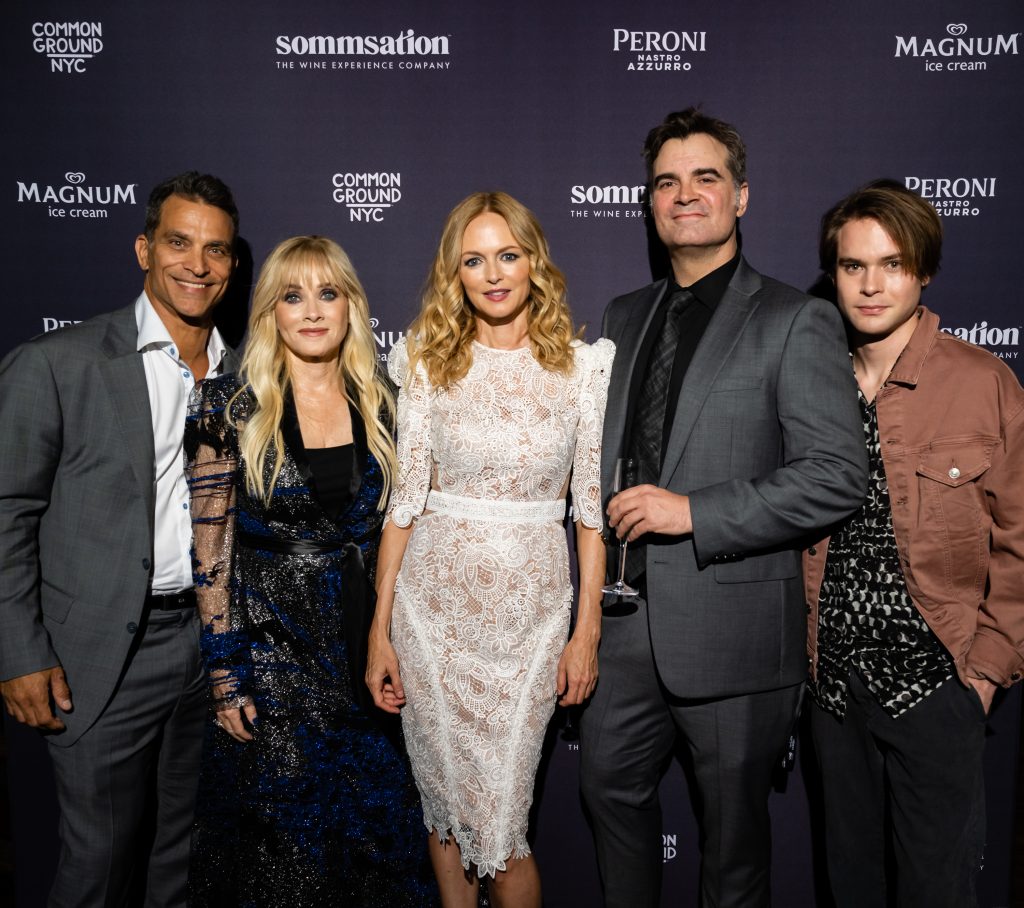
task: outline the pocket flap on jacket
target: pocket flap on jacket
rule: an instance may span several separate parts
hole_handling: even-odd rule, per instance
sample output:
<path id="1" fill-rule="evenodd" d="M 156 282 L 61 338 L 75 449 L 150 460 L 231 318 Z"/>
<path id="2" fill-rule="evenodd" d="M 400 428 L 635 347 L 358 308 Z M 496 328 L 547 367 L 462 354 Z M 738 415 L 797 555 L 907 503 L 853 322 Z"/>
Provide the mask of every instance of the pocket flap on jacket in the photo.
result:
<path id="1" fill-rule="evenodd" d="M 716 582 L 720 584 L 760 582 L 764 581 L 785 580 L 796 577 L 800 574 L 801 564 L 799 552 L 785 551 L 768 554 L 752 555 L 736 562 L 714 563 L 713 568 Z"/>
<path id="2" fill-rule="evenodd" d="M 927 478 L 951 487 L 958 487 L 976 479 L 991 466 L 991 445 L 975 444 L 968 446 L 945 446 L 921 453 L 917 473 Z"/>
<path id="3" fill-rule="evenodd" d="M 763 378 L 756 376 L 735 375 L 717 379 L 711 388 L 710 393 L 732 392 L 743 391 L 752 391 L 759 390 L 763 384 Z"/>
<path id="4" fill-rule="evenodd" d="M 44 617 L 60 624 L 64 623 L 75 599 L 71 596 L 43 581 L 40 590 L 40 607 Z"/>

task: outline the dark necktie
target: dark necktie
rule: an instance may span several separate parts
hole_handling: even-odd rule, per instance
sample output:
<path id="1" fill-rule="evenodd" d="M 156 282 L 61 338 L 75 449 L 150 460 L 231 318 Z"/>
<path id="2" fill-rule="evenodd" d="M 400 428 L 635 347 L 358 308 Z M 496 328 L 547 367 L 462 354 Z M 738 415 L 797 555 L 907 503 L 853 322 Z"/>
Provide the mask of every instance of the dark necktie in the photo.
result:
<path id="1" fill-rule="evenodd" d="M 666 414 L 666 404 L 671 376 L 682 327 L 682 314 L 695 298 L 688 290 L 680 290 L 673 294 L 668 303 L 663 327 L 651 350 L 643 382 L 638 395 L 633 422 L 629 455 L 638 461 L 638 484 L 657 483 L 661 469 L 663 437 Z"/>
<path id="2" fill-rule="evenodd" d="M 662 462 L 662 447 L 666 415 L 666 402 L 683 320 L 682 315 L 695 299 L 688 290 L 679 290 L 672 295 L 667 306 L 664 325 L 651 350 L 643 382 L 638 395 L 630 439 L 629 456 L 637 461 L 637 484 L 658 484 Z M 630 543 L 627 553 L 626 579 L 631 582 L 644 573 L 646 564 L 645 545 Z"/>

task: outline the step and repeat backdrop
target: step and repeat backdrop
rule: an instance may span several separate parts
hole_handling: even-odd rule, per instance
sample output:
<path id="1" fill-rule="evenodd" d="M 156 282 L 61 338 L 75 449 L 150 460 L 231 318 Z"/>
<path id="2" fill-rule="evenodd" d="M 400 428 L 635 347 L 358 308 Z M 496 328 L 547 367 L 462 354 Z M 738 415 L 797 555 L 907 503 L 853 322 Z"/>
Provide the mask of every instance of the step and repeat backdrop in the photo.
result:
<path id="1" fill-rule="evenodd" d="M 574 314 L 593 341 L 608 299 L 648 283 L 660 268 L 644 220 L 642 140 L 666 112 L 695 104 L 737 126 L 749 146 L 750 206 L 742 222 L 743 251 L 755 268 L 805 289 L 817 285 L 816 242 L 819 217 L 840 195 L 877 176 L 897 178 L 932 203 L 944 220 L 944 266 L 924 297 L 948 330 L 991 351 L 1024 375 L 1018 250 L 1024 182 L 1018 160 L 1024 139 L 1024 9 L 1018 0 L 860 0 L 856 3 L 635 0 L 480 2 L 273 0 L 180 0 L 171 6 L 114 0 L 14 0 L 0 14 L 4 139 L 0 145 L 5 293 L 0 354 L 27 338 L 132 302 L 143 282 L 132 252 L 150 187 L 169 175 L 192 168 L 217 174 L 233 188 L 241 211 L 242 263 L 234 293 L 221 312 L 226 332 L 240 340 L 251 281 L 267 251 L 282 238 L 301 233 L 327 234 L 347 248 L 367 289 L 381 358 L 411 322 L 443 218 L 470 191 L 498 188 L 517 196 L 537 213 L 568 281 Z M 548 907 L 598 905 L 597 871 L 578 795 L 577 717 L 560 714 L 553 723 L 538 785 L 533 831 Z M 54 857 L 55 821 L 44 750 L 37 738 L 7 722 L 19 905 L 41 905 Z M 824 907 L 811 757 L 803 747 L 794 772 L 780 778 L 773 803 L 775 904 Z M 1014 690 L 994 710 L 987 754 L 989 841 L 981 885 L 984 908 L 1008 905 L 1020 693 Z M 663 783 L 665 906 L 694 903 L 698 847 L 683 770 L 673 763 Z"/>

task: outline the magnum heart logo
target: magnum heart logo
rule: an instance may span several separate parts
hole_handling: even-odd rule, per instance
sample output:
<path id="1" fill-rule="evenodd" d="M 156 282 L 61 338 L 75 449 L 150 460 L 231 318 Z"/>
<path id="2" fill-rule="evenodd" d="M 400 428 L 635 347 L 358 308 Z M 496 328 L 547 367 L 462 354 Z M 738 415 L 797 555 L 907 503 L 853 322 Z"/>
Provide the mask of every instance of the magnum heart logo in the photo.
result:
<path id="1" fill-rule="evenodd" d="M 83 183 L 85 180 L 85 174 L 81 172 L 66 172 L 65 177 L 68 183 L 75 185 Z"/>
<path id="2" fill-rule="evenodd" d="M 953 36 L 959 36 L 965 34 L 967 30 L 966 24 L 961 23 L 947 24 L 947 32 Z"/>

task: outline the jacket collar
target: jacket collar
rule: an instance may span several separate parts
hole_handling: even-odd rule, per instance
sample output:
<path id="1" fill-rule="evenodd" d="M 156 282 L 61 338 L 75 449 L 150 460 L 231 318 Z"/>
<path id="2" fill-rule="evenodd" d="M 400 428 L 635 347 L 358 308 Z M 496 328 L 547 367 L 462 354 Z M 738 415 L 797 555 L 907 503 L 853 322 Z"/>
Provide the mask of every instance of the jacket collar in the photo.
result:
<path id="1" fill-rule="evenodd" d="M 935 343 L 940 324 L 939 317 L 923 306 L 918 309 L 918 323 L 910 339 L 899 356 L 888 377 L 887 381 L 914 387 L 918 382 L 925 362 Z"/>
<path id="2" fill-rule="evenodd" d="M 134 311 L 138 332 L 136 344 L 138 351 L 143 352 L 149 349 L 165 349 L 175 361 L 179 361 L 179 353 L 171 336 L 156 310 L 146 291 L 142 291 L 134 305 Z M 223 374 L 229 370 L 227 361 L 229 350 L 217 328 L 213 326 L 210 331 L 207 344 L 208 376 Z"/>
<path id="3" fill-rule="evenodd" d="M 112 359 L 137 353 L 138 328 L 135 315 L 135 303 L 110 313 L 105 334 L 100 342 L 100 346 L 105 356 Z M 137 361 L 139 368 L 139 373 L 144 379 L 141 357 Z M 140 393 L 148 398 L 144 381 Z"/>

